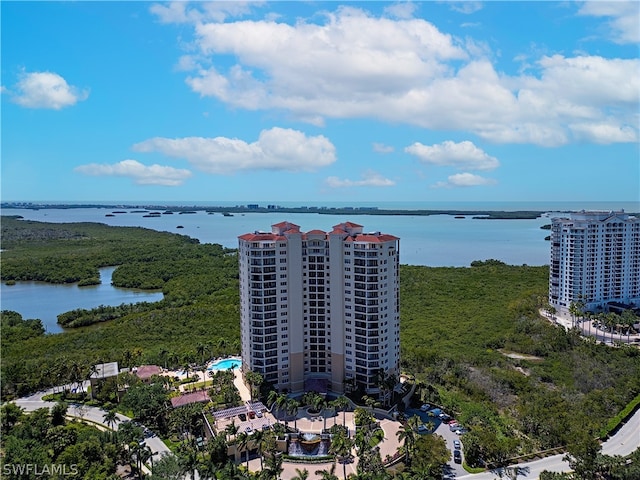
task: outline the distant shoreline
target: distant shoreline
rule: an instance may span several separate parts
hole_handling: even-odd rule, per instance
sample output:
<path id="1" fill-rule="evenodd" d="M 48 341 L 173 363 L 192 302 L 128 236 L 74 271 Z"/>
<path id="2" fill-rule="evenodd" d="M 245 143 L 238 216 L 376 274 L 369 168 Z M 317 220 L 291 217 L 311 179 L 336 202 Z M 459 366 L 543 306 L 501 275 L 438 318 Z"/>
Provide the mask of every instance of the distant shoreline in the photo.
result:
<path id="1" fill-rule="evenodd" d="M 528 210 L 512 211 L 490 210 L 426 209 L 386 209 L 374 207 L 330 207 L 316 206 L 286 207 L 275 205 L 262 206 L 258 205 L 216 206 L 190 206 L 132 204 L 128 205 L 118 204 L 45 204 L 10 202 L 4 202 L 0 206 L 2 208 L 33 210 L 93 208 L 106 210 L 115 209 L 113 214 L 124 215 L 132 212 L 124 212 L 123 209 L 139 211 L 143 210 L 181 213 L 191 213 L 202 211 L 212 214 L 259 213 L 309 213 L 333 215 L 382 215 L 413 216 L 450 215 L 462 219 L 469 217 L 476 219 L 536 219 L 548 213 L 544 210 Z"/>

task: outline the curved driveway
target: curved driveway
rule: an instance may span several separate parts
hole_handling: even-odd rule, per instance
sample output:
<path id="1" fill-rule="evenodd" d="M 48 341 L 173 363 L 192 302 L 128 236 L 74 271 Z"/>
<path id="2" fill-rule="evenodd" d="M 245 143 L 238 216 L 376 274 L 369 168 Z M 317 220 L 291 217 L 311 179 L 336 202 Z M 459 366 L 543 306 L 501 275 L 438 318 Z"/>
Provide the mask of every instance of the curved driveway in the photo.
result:
<path id="1" fill-rule="evenodd" d="M 106 411 L 96 407 L 86 406 L 74 406 L 70 403 L 67 414 L 71 416 L 90 421 L 100 425 L 109 430 L 111 428 L 105 423 L 104 418 Z M 42 400 L 43 396 L 54 393 L 52 388 L 50 390 L 38 392 L 30 396 L 18 399 L 13 402 L 28 412 L 36 410 L 40 408 L 52 408 L 57 402 L 46 401 Z M 155 436 L 149 438 L 145 438 L 145 443 L 151 450 L 153 457 L 156 459 L 163 455 L 170 453 L 170 450 L 159 437 Z M 117 414 L 117 419 L 114 428 L 117 429 L 120 424 L 125 421 L 130 421 L 131 419 L 121 414 Z"/>
<path id="2" fill-rule="evenodd" d="M 620 429 L 617 433 L 602 444 L 602 454 L 626 456 L 640 447 L 640 408 Z M 532 479 L 539 478 L 540 473 L 545 470 L 555 472 L 566 472 L 570 471 L 569 463 L 562 459 L 564 455 L 560 454 L 529 462 L 518 464 L 519 468 L 529 469 L 519 475 L 523 478 Z M 96 407 L 83 406 L 79 407 L 70 406 L 69 413 L 76 417 L 89 420 L 108 428 L 104 421 L 105 411 Z M 50 408 L 54 406 L 55 402 L 42 401 L 42 397 L 47 394 L 53 393 L 53 389 L 43 392 L 39 392 L 28 397 L 18 399 L 14 402 L 27 411 L 31 411 L 41 408 Z M 492 471 L 475 474 L 467 474 L 462 472 L 458 465 L 450 461 L 449 465 L 454 468 L 452 478 L 470 480 L 494 480 L 498 475 L 497 471 Z M 155 456 L 160 456 L 171 452 L 158 436 L 145 439 L 145 444 L 150 447 Z M 390 423 L 385 425 L 385 438 L 393 443 L 395 432 Z M 131 419 L 118 413 L 116 426 L 122 422 Z M 314 472 L 318 467 L 322 468 L 325 465 L 313 465 L 310 470 Z M 303 469 L 305 464 L 290 464 Z M 449 437 L 443 432 L 438 432 L 446 437 Z M 447 442 L 451 441 L 451 438 L 447 438 Z M 287 468 L 285 474 L 289 473 Z M 348 465 L 352 469 L 353 465 Z"/>
<path id="3" fill-rule="evenodd" d="M 602 453 L 610 456 L 617 455 L 625 456 L 631 453 L 635 450 L 640 447 L 640 408 L 618 431 L 617 433 L 602 444 Z M 527 468 L 530 470 L 520 473 L 519 478 L 535 479 L 539 477 L 541 472 L 545 470 L 553 472 L 570 472 L 569 463 L 563 460 L 564 453 L 529 462 L 516 465 L 521 468 Z M 478 480 L 494 480 L 498 475 L 497 471 L 490 471 L 477 474 L 468 474 L 456 477 L 457 479 Z"/>

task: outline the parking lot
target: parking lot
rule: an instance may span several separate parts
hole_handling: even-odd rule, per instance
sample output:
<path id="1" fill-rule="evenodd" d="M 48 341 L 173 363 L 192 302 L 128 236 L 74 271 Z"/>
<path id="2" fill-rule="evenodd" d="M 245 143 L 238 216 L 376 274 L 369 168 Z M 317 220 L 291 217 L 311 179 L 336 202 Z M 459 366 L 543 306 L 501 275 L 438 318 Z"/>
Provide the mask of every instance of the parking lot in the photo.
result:
<path id="1" fill-rule="evenodd" d="M 462 440 L 463 437 L 457 433 L 457 427 L 452 430 L 448 422 L 454 420 L 441 410 L 431 408 L 426 411 L 418 409 L 407 409 L 405 413 L 408 417 L 416 415 L 421 419 L 423 423 L 427 423 L 431 422 L 434 426 L 433 432 L 439 435 L 445 439 L 448 448 L 451 452 L 450 460 L 445 468 L 445 477 L 450 479 L 459 477 L 468 474 L 461 465 L 464 458 L 464 446 Z M 454 462 L 454 451 L 460 451 L 460 463 Z M 460 450 L 455 448 L 455 441 L 460 441 Z M 443 414 L 444 418 L 441 418 L 440 414 Z"/>

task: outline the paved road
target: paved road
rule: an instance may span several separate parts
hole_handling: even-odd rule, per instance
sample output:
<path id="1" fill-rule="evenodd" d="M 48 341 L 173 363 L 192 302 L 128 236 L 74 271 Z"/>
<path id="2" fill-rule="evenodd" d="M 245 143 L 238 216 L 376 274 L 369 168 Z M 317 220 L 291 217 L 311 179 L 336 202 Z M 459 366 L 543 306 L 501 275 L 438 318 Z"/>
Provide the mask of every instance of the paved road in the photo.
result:
<path id="1" fill-rule="evenodd" d="M 106 411 L 96 407 L 84 406 L 72 406 L 70 405 L 68 409 L 67 414 L 74 417 L 91 421 L 103 426 L 109 428 L 104 421 L 104 416 Z M 43 396 L 53 393 L 52 389 L 38 392 L 30 396 L 21 398 L 15 401 L 16 404 L 29 412 L 42 408 L 50 408 L 54 406 L 56 402 L 45 401 L 41 400 Z M 161 456 L 170 453 L 170 450 L 158 436 L 145 439 L 145 444 L 152 450 L 154 462 Z M 131 419 L 121 414 L 117 414 L 117 420 L 114 428 L 117 429 L 120 423 L 124 421 L 130 421 Z"/>
<path id="2" fill-rule="evenodd" d="M 602 453 L 609 455 L 627 455 L 640 447 L 640 408 L 620 430 L 603 444 Z M 523 471 L 520 478 L 531 480 L 539 478 L 540 473 L 544 470 L 555 472 L 566 472 L 570 470 L 568 463 L 563 460 L 563 455 L 555 455 L 546 458 L 518 465 Z M 498 473 L 494 471 L 477 474 L 468 474 L 457 464 L 450 460 L 449 478 L 454 478 L 458 480 L 493 480 L 498 478 Z M 96 407 L 81 406 L 83 407 L 70 407 L 68 413 L 73 416 L 90 420 L 106 427 L 103 417 L 106 412 Z M 50 408 L 56 404 L 52 402 L 46 402 L 42 400 L 42 396 L 54 392 L 51 390 L 43 392 L 39 392 L 28 397 L 18 399 L 15 403 L 29 412 L 43 407 Z M 151 449 L 155 459 L 171 451 L 157 436 L 144 440 Z M 453 449 L 452 440 L 457 437 L 454 433 L 450 432 L 447 426 L 443 424 L 435 431 L 446 439 L 449 448 Z M 127 417 L 119 414 L 116 425 L 125 420 L 131 420 Z"/>
<path id="3" fill-rule="evenodd" d="M 619 431 L 602 445 L 602 453 L 609 455 L 627 455 L 640 447 L 640 411 L 639 409 Z M 570 471 L 569 464 L 563 460 L 563 455 L 561 454 L 534 461 L 517 465 L 522 468 L 528 468 L 528 471 L 522 472 L 519 478 L 534 479 L 538 478 L 542 471 L 546 470 L 553 472 L 566 472 Z M 498 473 L 494 471 L 477 474 L 470 474 L 454 477 L 460 480 L 493 480 L 498 478 Z"/>

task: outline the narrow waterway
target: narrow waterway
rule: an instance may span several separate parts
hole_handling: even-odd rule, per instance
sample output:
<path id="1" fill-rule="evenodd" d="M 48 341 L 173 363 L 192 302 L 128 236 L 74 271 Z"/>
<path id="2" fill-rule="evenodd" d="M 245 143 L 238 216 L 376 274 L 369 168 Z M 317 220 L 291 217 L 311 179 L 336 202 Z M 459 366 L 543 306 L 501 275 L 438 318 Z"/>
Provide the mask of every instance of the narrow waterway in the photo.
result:
<path id="1" fill-rule="evenodd" d="M 114 306 L 142 302 L 154 302 L 163 299 L 163 294 L 159 291 L 148 291 L 115 287 L 111 285 L 112 274 L 116 267 L 105 267 L 100 270 L 101 285 L 79 287 L 77 284 L 53 284 L 32 281 L 18 282 L 14 285 L 0 284 L 0 306 L 2 310 L 11 310 L 20 313 L 24 319 L 41 319 L 47 333 L 58 333 L 64 331 L 57 322 L 57 316 L 62 313 L 79 308 L 88 309 L 97 307 L 101 305 Z"/>

